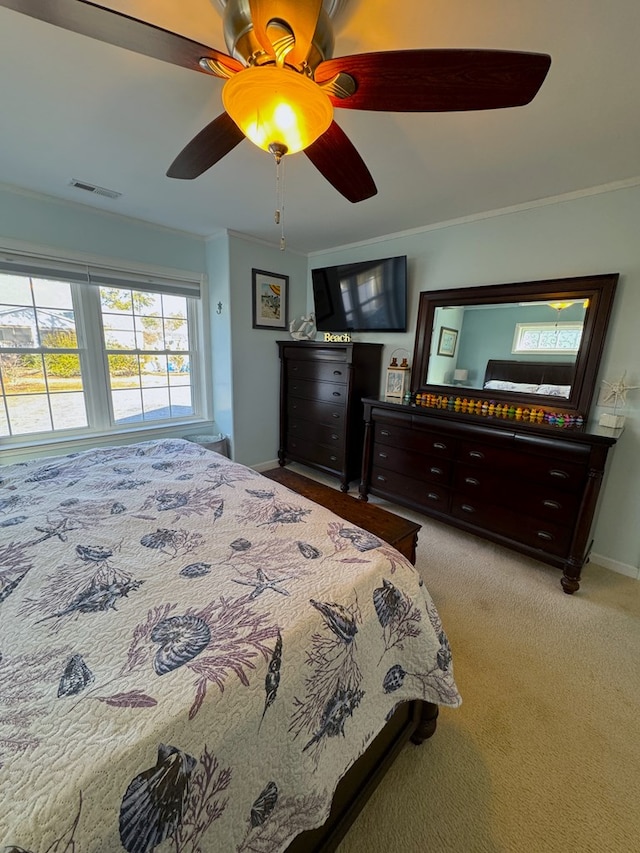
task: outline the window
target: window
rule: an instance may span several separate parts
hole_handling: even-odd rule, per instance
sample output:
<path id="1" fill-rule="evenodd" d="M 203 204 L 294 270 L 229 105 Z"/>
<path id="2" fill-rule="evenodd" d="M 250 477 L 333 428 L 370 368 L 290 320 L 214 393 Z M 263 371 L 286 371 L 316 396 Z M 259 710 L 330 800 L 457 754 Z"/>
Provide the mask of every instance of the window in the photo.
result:
<path id="1" fill-rule="evenodd" d="M 112 433 L 138 426 L 166 426 L 203 417 L 202 370 L 197 354 L 204 349 L 199 344 L 199 283 L 51 261 L 0 253 L 0 438 L 76 437 L 90 433 Z"/>
<path id="2" fill-rule="evenodd" d="M 539 323 L 523 324 L 517 323 L 515 332 L 512 352 L 520 354 L 558 354 L 562 353 L 575 354 L 579 349 L 583 327 L 582 323 Z"/>

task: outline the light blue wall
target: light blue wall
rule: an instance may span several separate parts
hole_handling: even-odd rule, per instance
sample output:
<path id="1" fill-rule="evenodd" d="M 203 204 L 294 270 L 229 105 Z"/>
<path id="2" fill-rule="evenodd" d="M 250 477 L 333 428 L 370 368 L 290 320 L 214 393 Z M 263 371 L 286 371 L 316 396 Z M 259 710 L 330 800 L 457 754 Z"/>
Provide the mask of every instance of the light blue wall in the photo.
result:
<path id="1" fill-rule="evenodd" d="M 214 416 L 217 429 L 228 437 L 230 454 L 234 457 L 234 426 L 232 368 L 232 338 L 230 278 L 229 241 L 226 233 L 208 240 L 206 253 L 209 288 L 209 304 L 210 314 L 209 321 L 211 333 Z"/>
<path id="2" fill-rule="evenodd" d="M 206 272 L 205 243 L 202 238 L 145 223 L 113 214 L 101 212 L 80 204 L 73 204 L 48 197 L 16 191 L 0 185 L 0 238 L 7 238 L 75 252 L 199 273 Z"/>
<path id="3" fill-rule="evenodd" d="M 393 347 L 403 346 L 412 352 L 419 291 L 617 272 L 621 273 L 598 383 L 619 378 L 625 369 L 627 383 L 640 386 L 640 336 L 637 329 L 640 318 L 640 246 L 636 232 L 640 216 L 640 188 L 632 187 L 560 202 L 407 235 L 392 236 L 370 244 L 311 255 L 310 267 L 403 254 L 408 254 L 410 277 L 409 285 L 410 321 L 407 334 L 377 337 L 386 344 L 385 359 Z M 606 563 L 637 573 L 640 560 L 640 392 L 630 392 L 625 412 L 627 417 L 624 434 L 612 452 L 596 522 L 593 551 Z M 356 340 L 377 340 L 375 336 L 355 335 Z M 309 273 L 308 280 L 308 308 L 312 305 Z"/>
<path id="4" fill-rule="evenodd" d="M 289 319 L 302 315 L 306 307 L 307 258 L 289 251 L 282 252 L 276 248 L 237 236 L 229 236 L 233 406 L 234 428 L 234 459 L 248 466 L 276 460 L 279 440 L 279 389 L 280 367 L 276 340 L 290 339 L 288 328 L 281 330 L 252 329 L 252 268 L 289 276 Z"/>

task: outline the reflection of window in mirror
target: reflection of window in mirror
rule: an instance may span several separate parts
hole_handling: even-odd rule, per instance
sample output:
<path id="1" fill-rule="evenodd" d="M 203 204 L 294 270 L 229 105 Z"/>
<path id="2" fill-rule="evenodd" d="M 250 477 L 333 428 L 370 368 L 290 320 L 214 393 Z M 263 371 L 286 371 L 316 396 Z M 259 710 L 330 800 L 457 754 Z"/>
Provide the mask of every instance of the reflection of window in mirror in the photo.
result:
<path id="1" fill-rule="evenodd" d="M 577 353 L 579 349 L 583 327 L 581 323 L 541 323 L 535 324 L 517 323 L 512 350 L 513 354 L 556 354 Z"/>

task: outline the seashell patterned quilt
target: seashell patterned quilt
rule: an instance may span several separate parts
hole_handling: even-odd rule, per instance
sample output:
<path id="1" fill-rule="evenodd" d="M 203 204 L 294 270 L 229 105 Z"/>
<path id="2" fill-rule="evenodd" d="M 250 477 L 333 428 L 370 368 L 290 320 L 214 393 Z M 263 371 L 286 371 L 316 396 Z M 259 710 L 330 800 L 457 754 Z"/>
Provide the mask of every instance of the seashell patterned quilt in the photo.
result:
<path id="1" fill-rule="evenodd" d="M 414 568 L 391 546 L 261 475 L 191 442 L 168 439 L 0 467 L 0 847 L 35 853 L 74 851 L 78 853 L 233 851 L 282 852 L 299 832 L 324 823 L 337 781 L 372 741 L 399 702 L 420 698 L 450 706 L 459 705 L 448 643 L 436 611 Z"/>

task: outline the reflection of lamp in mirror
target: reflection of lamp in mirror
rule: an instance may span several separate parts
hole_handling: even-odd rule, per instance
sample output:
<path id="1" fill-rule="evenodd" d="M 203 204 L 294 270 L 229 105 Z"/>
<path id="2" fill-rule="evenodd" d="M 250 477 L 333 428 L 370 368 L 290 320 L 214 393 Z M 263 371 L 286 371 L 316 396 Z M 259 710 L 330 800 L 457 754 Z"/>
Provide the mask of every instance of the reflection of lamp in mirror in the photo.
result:
<path id="1" fill-rule="evenodd" d="M 467 381 L 468 377 L 468 369 L 454 369 L 453 381 L 455 385 L 462 385 Z"/>

